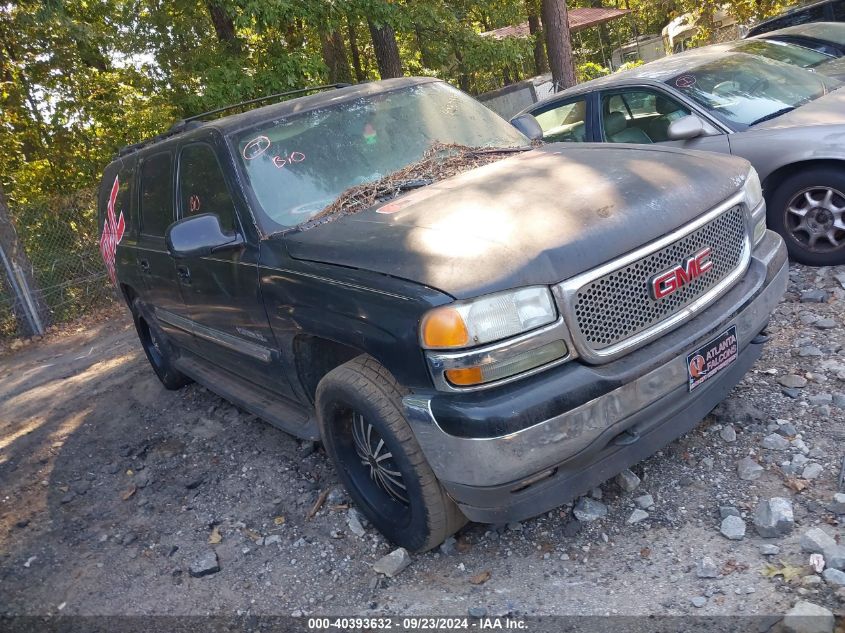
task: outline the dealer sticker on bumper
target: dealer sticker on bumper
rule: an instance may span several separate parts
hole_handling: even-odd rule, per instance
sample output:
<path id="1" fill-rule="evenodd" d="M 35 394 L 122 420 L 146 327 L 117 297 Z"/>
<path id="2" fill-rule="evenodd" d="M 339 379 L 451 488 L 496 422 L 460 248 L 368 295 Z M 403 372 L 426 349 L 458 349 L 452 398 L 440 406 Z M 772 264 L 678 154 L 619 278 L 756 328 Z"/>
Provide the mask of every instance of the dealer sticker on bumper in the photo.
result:
<path id="1" fill-rule="evenodd" d="M 737 359 L 738 355 L 738 346 L 735 325 L 687 356 L 688 378 L 688 387 L 690 392 L 713 377 Z"/>

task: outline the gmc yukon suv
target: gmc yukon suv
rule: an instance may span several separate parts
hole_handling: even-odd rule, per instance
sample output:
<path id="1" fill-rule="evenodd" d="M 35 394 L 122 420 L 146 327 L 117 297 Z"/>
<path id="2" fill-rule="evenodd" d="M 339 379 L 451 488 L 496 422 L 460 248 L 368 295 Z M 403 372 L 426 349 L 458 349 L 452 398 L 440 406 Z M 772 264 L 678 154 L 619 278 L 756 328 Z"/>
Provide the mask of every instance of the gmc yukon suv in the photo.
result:
<path id="1" fill-rule="evenodd" d="M 788 258 L 781 238 L 767 229 L 759 179 L 746 161 L 729 156 L 620 145 L 536 145 L 525 135 L 464 94 L 436 79 L 414 78 L 341 87 L 214 119 L 184 121 L 164 135 L 125 149 L 105 170 L 99 201 L 103 260 L 130 308 L 143 349 L 162 384 L 174 390 L 193 379 L 294 436 L 321 441 L 356 505 L 389 539 L 416 552 L 434 547 L 468 521 L 501 522 L 529 518 L 569 501 L 692 429 L 730 391 L 761 353 L 768 318 L 786 288 Z M 465 164 L 442 177 L 413 177 L 415 164 L 440 164 L 458 158 Z"/>

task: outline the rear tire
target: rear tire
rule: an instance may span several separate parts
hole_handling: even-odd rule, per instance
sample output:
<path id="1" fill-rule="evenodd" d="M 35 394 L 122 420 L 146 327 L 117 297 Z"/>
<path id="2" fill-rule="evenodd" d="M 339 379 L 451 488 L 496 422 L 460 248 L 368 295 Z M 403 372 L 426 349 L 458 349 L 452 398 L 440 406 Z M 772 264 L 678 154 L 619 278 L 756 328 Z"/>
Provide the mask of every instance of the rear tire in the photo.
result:
<path id="1" fill-rule="evenodd" d="M 767 222 L 770 227 L 784 238 L 791 260 L 814 266 L 825 266 L 845 263 L 845 174 L 841 168 L 822 167 L 809 169 L 792 174 L 782 181 L 767 199 Z"/>
<path id="2" fill-rule="evenodd" d="M 403 414 L 402 397 L 406 392 L 385 368 L 371 357 L 360 356 L 332 370 L 319 383 L 316 394 L 317 413 L 324 445 L 352 499 L 374 526 L 391 541 L 411 551 L 422 552 L 435 547 L 465 524 L 467 520 L 440 484 L 427 462 Z"/>
<path id="3" fill-rule="evenodd" d="M 131 309 L 135 326 L 142 346 L 150 364 L 162 384 L 169 390 L 177 390 L 193 381 L 176 369 L 173 364 L 176 352 L 139 298 L 133 301 Z"/>

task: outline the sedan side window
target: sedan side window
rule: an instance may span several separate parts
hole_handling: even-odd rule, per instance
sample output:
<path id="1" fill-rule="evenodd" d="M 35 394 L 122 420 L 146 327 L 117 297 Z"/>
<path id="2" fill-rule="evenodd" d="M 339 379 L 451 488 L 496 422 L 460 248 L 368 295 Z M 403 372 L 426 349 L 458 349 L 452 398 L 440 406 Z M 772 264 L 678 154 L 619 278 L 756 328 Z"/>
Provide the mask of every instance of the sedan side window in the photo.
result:
<path id="1" fill-rule="evenodd" d="M 567 102 L 563 104 L 556 104 L 551 108 L 534 115 L 543 131 L 543 137 L 546 142 L 584 142 L 586 138 L 586 101 L 583 97 L 576 100 Z"/>
<path id="2" fill-rule="evenodd" d="M 606 95 L 602 97 L 603 129 L 605 140 L 612 142 L 639 143 L 653 143 L 669 141 L 668 132 L 669 125 L 674 121 L 690 114 L 690 110 L 674 99 L 654 90 L 636 89 Z"/>
<path id="3" fill-rule="evenodd" d="M 235 230 L 234 204 L 215 153 L 212 147 L 205 143 L 193 143 L 184 147 L 181 153 L 179 171 L 179 194 L 180 216 L 185 217 L 206 213 L 212 213 L 218 216 L 221 228 L 227 233 Z"/>

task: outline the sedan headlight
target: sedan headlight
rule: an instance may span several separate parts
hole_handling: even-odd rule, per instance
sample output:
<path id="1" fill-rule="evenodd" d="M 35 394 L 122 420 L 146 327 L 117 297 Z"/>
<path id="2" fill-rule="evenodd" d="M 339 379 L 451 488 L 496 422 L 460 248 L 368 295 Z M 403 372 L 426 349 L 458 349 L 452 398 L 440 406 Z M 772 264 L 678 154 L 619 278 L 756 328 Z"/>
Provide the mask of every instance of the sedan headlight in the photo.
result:
<path id="1" fill-rule="evenodd" d="M 547 287 L 531 287 L 518 290 L 488 295 L 471 301 L 454 303 L 434 309 L 423 318 L 421 326 L 421 342 L 423 347 L 429 349 L 448 349 L 470 347 L 511 337 L 553 322 L 557 315 L 551 292 Z"/>

